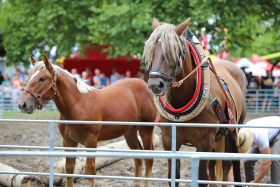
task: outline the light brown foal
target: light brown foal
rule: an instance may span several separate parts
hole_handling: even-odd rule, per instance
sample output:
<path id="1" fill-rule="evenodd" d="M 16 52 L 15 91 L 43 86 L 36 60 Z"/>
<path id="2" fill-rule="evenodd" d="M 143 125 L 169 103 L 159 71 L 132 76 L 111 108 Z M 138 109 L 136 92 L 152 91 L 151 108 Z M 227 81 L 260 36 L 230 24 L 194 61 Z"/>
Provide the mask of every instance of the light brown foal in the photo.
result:
<path id="1" fill-rule="evenodd" d="M 44 103 L 50 99 L 53 99 L 60 113 L 60 120 L 107 121 L 147 122 L 154 122 L 157 112 L 153 102 L 153 97 L 146 83 L 139 79 L 135 79 L 121 80 L 101 90 L 97 90 L 88 86 L 78 78 L 73 76 L 67 71 L 50 63 L 47 56 L 43 55 L 43 61 L 38 62 L 31 55 L 31 61 L 34 66 L 26 88 L 23 92 L 18 105 L 22 112 L 32 114 L 35 109 L 43 107 Z M 82 144 L 87 148 L 96 148 L 98 141 L 108 140 L 117 138 L 123 135 L 128 145 L 131 149 L 146 150 L 153 150 L 153 126 L 103 125 L 90 125 L 82 124 L 78 125 L 70 124 L 57 124 L 63 138 L 63 146 L 68 147 L 77 147 L 78 143 Z M 95 158 L 87 158 L 85 169 L 86 174 L 91 175 L 96 175 Z M 76 158 L 66 158 L 66 174 L 73 174 L 75 165 Z M 134 159 L 135 165 L 135 177 L 142 177 L 143 159 Z M 145 177 L 150 177 L 153 163 L 153 159 L 145 159 L 145 167 L 146 165 Z M 66 187 L 73 187 L 73 179 L 69 176 L 66 181 Z M 143 148 L 138 139 L 137 135 L 138 130 L 142 139 Z M 94 187 L 94 179 L 89 179 L 89 186 Z M 133 186 L 141 186 L 141 181 L 134 181 Z M 148 182 L 144 181 L 144 186 L 148 186 Z"/>

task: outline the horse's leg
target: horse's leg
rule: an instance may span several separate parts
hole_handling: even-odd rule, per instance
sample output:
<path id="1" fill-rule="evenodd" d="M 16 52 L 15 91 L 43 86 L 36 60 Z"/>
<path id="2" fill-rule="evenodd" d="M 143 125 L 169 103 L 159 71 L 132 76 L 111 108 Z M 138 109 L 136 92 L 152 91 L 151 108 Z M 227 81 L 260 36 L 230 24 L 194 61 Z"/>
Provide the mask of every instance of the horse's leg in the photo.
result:
<path id="1" fill-rule="evenodd" d="M 85 170 L 86 175 L 96 175 L 95 158 L 93 158 L 87 157 L 86 161 Z M 92 135 L 88 137 L 87 138 L 85 142 L 85 147 L 88 148 L 97 148 L 97 136 L 93 135 Z M 94 187 L 94 178 L 90 178 L 88 179 L 89 181 L 89 187 Z"/>
<path id="2" fill-rule="evenodd" d="M 137 127 L 132 127 L 124 136 L 126 140 L 127 144 L 128 145 L 130 149 L 134 149 L 143 150 L 143 149 L 137 137 Z M 141 159 L 134 159 L 135 167 L 135 177 L 142 177 L 143 160 Z M 136 187 L 141 187 L 141 181 L 135 180 L 134 181 L 133 186 Z"/>
<path id="3" fill-rule="evenodd" d="M 172 150 L 171 135 L 171 127 L 161 127 L 162 131 L 162 140 L 163 146 L 165 151 L 170 151 Z M 176 162 L 176 179 L 180 179 L 180 159 L 177 159 Z M 168 178 L 171 178 L 171 159 L 168 159 Z M 177 141 L 176 151 L 178 151 L 180 149 L 181 145 L 180 144 L 179 146 Z M 179 185 L 179 183 L 175 183 L 177 184 L 174 186 L 178 187 Z M 171 186 L 170 182 L 169 185 L 170 186 Z"/>
<path id="4" fill-rule="evenodd" d="M 202 152 L 212 152 L 214 143 L 214 135 L 212 139 L 209 138 L 208 140 L 207 138 L 201 139 L 201 141 L 197 146 L 197 151 Z M 209 160 L 200 160 L 199 165 L 199 180 L 209 180 L 208 169 L 209 164 Z M 207 187 L 207 184 L 201 184 L 198 186 L 203 187 Z"/>
<path id="5" fill-rule="evenodd" d="M 231 168 L 232 165 L 232 161 L 224 160 L 222 161 L 223 175 L 223 181 L 228 181 L 229 179 L 229 172 Z M 228 185 L 223 185 L 223 187 L 225 187 Z"/>
<path id="6" fill-rule="evenodd" d="M 143 127 L 139 127 L 139 133 L 141 137 L 143 144 L 144 149 L 147 150 L 154 150 L 153 143 L 153 133 L 154 127 L 152 126 L 141 126 Z M 145 177 L 150 179 L 152 170 L 153 163 L 153 159 L 145 159 L 145 169 L 146 167 L 145 173 Z M 149 181 L 144 181 L 144 187 L 148 187 L 149 185 Z"/>
<path id="7" fill-rule="evenodd" d="M 215 169 L 216 161 L 214 160 L 210 160 L 209 163 L 209 176 L 211 181 L 216 181 Z M 215 187 L 218 185 L 210 184 L 210 187 Z"/>
<path id="8" fill-rule="evenodd" d="M 76 158 L 70 158 L 66 157 L 66 161 L 65 168 L 66 174 L 72 174 L 74 173 Z M 77 147 L 78 143 L 73 141 L 67 141 L 63 140 L 63 146 L 66 147 Z M 66 180 L 66 187 L 73 187 L 73 177 L 67 177 Z"/>

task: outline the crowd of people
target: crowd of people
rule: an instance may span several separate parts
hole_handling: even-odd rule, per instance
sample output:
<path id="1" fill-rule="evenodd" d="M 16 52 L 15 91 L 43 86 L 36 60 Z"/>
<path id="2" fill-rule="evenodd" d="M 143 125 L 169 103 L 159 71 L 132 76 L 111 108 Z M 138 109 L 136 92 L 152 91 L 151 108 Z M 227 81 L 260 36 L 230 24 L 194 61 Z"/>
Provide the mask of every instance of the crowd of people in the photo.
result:
<path id="1" fill-rule="evenodd" d="M 28 81 L 29 75 L 31 75 L 31 69 L 27 69 L 26 73 L 20 72 L 22 71 L 18 68 L 17 68 L 15 73 L 11 75 L 8 74 L 2 75 L 2 72 L 0 70 L 0 90 L 3 94 L 4 100 L 4 104 L 8 105 L 14 103 L 12 102 L 16 103 L 19 98 L 21 92 Z M 87 69 L 80 74 L 78 74 L 77 68 L 74 68 L 70 70 L 72 75 L 80 77 L 87 84 L 91 86 L 93 86 L 97 89 L 101 89 L 121 79 L 125 79 L 132 78 L 131 71 L 127 70 L 124 75 L 120 74 L 116 68 L 112 69 L 112 73 L 109 77 L 105 75 L 105 73 L 100 71 L 99 69 L 95 69 L 93 74 L 90 68 L 85 68 Z M 145 76 L 143 72 L 139 71 L 135 77 L 136 78 L 145 79 Z"/>
<path id="2" fill-rule="evenodd" d="M 10 104 L 13 102 L 17 102 L 17 101 L 19 98 L 20 92 L 26 84 L 28 80 L 28 78 L 31 73 L 31 69 L 28 69 L 26 73 L 25 74 L 21 72 L 19 68 L 17 68 L 15 74 L 9 76 L 9 74 L 5 74 L 3 77 L 1 70 L 0 73 L 0 91 L 2 91 L 4 99 L 4 104 Z"/>
<path id="3" fill-rule="evenodd" d="M 106 76 L 106 74 L 105 73 L 100 71 L 100 69 L 95 69 L 93 74 L 90 68 L 85 68 L 87 69 L 80 74 L 79 75 L 76 68 L 72 68 L 74 69 L 71 69 L 71 74 L 79 76 L 85 83 L 91 86 L 93 86 L 97 89 L 101 89 L 121 79 L 127 79 L 132 78 L 131 72 L 128 70 L 126 71 L 124 75 L 120 74 L 116 68 L 115 67 L 112 71 L 112 73 L 110 76 Z M 139 78 L 143 80 L 145 79 L 145 76 L 143 72 L 139 71 L 138 71 L 136 76 L 133 78 Z"/>
<path id="4" fill-rule="evenodd" d="M 267 71 L 267 76 L 253 76 L 252 72 L 251 72 L 247 74 L 246 72 L 247 83 L 247 87 L 248 91 L 247 92 L 247 96 L 250 98 L 249 107 L 255 108 L 254 107 L 256 100 L 257 95 L 256 94 L 256 89 L 261 89 L 264 91 L 259 94 L 260 99 L 261 97 L 262 99 L 262 111 L 270 111 L 271 103 L 272 105 L 272 100 L 274 96 L 278 97 L 280 92 L 280 81 L 279 77 L 273 77 L 272 75 L 272 71 Z"/>

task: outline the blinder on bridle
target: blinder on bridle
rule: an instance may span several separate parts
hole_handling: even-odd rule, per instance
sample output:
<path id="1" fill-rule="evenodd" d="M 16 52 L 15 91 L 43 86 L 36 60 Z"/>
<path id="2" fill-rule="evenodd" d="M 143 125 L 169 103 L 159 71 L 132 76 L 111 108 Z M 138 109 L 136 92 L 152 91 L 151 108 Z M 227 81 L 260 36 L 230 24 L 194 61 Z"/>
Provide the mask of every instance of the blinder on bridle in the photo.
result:
<path id="1" fill-rule="evenodd" d="M 158 70 L 150 70 L 149 77 L 150 78 L 161 78 L 167 81 L 168 81 L 168 87 L 172 87 L 172 81 L 174 77 L 175 76 L 177 75 L 179 71 L 182 66 L 183 61 L 185 58 L 184 54 L 186 53 L 186 47 L 185 45 L 183 36 L 180 36 L 180 40 L 182 44 L 183 48 L 183 55 L 180 50 L 179 54 L 179 58 L 173 71 L 171 75 L 165 72 L 166 71 Z"/>
<path id="2" fill-rule="evenodd" d="M 52 78 L 53 77 L 51 84 L 43 91 L 39 94 L 36 93 L 31 89 L 27 87 L 24 87 L 23 89 L 30 93 L 33 96 L 38 100 L 39 104 L 38 110 L 42 110 L 43 107 L 51 100 L 55 97 L 56 93 L 55 85 L 57 77 L 57 75 L 56 70 L 55 72 L 54 70 Z M 52 88 L 54 92 L 52 96 L 43 103 L 42 98 L 51 88 Z"/>

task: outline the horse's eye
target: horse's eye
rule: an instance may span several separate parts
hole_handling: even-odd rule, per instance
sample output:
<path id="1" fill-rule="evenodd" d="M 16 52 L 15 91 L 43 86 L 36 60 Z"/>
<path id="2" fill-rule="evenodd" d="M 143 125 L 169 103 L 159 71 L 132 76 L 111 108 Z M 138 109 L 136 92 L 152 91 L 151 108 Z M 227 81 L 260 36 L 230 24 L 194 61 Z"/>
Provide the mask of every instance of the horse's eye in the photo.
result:
<path id="1" fill-rule="evenodd" d="M 46 79 L 43 77 L 42 76 L 39 80 L 39 82 L 44 82 Z"/>

